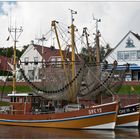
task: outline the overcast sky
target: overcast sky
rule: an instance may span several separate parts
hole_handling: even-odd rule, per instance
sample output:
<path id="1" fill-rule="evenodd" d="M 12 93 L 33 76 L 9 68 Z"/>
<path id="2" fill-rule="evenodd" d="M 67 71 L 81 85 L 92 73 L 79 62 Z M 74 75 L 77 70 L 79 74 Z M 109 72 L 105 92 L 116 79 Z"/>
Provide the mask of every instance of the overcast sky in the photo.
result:
<path id="1" fill-rule="evenodd" d="M 70 11 L 67 9 L 72 9 L 77 11 L 77 15 L 74 15 L 75 21 L 74 23 L 81 32 L 83 27 L 87 27 L 90 29 L 95 27 L 95 21 L 93 21 L 92 15 L 101 20 L 99 24 L 99 29 L 102 35 L 102 39 L 103 39 L 113 47 L 115 47 L 125 34 L 126 35 L 130 30 L 140 34 L 140 2 L 134 2 L 130 1 L 124 2 L 96 2 L 86 2 L 82 1 L 80 2 L 76 1 L 74 2 L 70 1 L 65 2 L 60 1 L 50 2 L 52 1 L 44 2 L 39 2 L 35 1 L 25 2 L 21 1 L 15 2 L 0 2 L 0 47 L 7 47 L 12 45 L 12 38 L 10 41 L 6 41 L 9 34 L 8 29 L 10 25 L 14 27 L 18 27 L 23 26 L 23 32 L 19 39 L 18 47 L 29 44 L 31 40 L 36 40 L 34 39 L 42 34 L 46 34 L 50 29 L 52 20 L 56 20 L 68 26 L 71 24 L 71 20 Z"/>

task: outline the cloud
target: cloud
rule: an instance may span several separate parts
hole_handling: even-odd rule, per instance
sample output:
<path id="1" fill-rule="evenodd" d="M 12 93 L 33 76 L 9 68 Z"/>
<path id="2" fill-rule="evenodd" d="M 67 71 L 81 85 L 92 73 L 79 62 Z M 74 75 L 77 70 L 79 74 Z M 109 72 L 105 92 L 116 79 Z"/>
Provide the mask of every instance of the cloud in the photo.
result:
<path id="1" fill-rule="evenodd" d="M 63 23 L 68 26 L 71 24 L 71 17 L 69 9 L 76 10 L 78 14 L 74 16 L 75 20 L 75 24 L 79 30 L 81 35 L 82 31 L 82 28 L 86 26 L 90 28 L 95 28 L 95 22 L 92 17 L 93 13 L 95 17 L 101 19 L 101 23 L 99 23 L 99 28 L 101 32 L 102 36 L 106 42 L 110 43 L 112 47 L 116 47 L 115 46 L 129 30 L 131 30 L 137 33 L 140 33 L 139 24 L 140 26 L 139 10 L 140 12 L 140 3 L 138 2 L 81 2 L 54 2 L 27 2 L 23 2 L 19 2 L 13 3 L 4 2 L 0 5 L 3 12 L 0 15 L 0 26 L 1 30 L 0 35 L 0 47 L 7 47 L 11 45 L 13 40 L 6 42 L 6 38 L 7 38 L 9 34 L 7 29 L 10 25 L 14 27 L 18 27 L 23 26 L 23 32 L 19 39 L 19 43 L 17 45 L 19 47 L 30 43 L 31 40 L 34 40 L 43 34 L 47 33 L 51 29 L 51 20 L 57 20 L 61 23 Z M 92 31 L 95 32 L 95 30 Z"/>

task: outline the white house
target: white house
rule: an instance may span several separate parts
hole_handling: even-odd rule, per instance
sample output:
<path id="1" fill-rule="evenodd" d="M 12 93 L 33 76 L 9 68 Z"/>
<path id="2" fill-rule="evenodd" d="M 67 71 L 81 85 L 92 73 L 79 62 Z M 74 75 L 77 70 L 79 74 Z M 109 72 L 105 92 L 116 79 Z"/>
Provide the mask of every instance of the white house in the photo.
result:
<path id="1" fill-rule="evenodd" d="M 61 59 L 60 53 L 59 49 L 57 49 L 53 47 L 48 47 L 37 45 L 32 43 L 32 44 L 29 45 L 29 46 L 25 51 L 20 58 L 20 60 L 21 66 L 24 71 L 25 74 L 30 80 L 35 81 L 40 81 L 40 74 L 39 72 L 42 67 L 42 58 L 44 63 L 49 62 L 47 63 L 51 62 L 52 64 L 52 62 L 56 64 L 61 63 L 62 60 Z M 21 73 L 19 72 L 17 75 L 17 81 L 19 81 L 24 80 Z M 63 55 L 66 56 L 66 51 L 62 51 Z"/>
<path id="2" fill-rule="evenodd" d="M 119 66 L 125 65 L 126 63 L 130 64 L 130 79 L 135 80 L 140 80 L 140 36 L 137 34 L 131 31 L 129 31 L 122 39 L 117 45 L 108 55 L 105 59 L 108 63 L 109 64 L 114 64 L 112 63 L 116 60 L 117 61 Z"/>

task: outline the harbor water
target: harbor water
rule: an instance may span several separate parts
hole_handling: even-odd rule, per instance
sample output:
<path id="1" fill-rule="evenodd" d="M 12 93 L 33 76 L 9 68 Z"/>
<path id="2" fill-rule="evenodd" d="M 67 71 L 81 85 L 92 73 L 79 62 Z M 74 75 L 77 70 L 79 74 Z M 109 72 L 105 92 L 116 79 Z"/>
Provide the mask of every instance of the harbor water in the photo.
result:
<path id="1" fill-rule="evenodd" d="M 26 127 L 10 126 L 2 126 L 1 124 L 0 129 L 0 139 L 139 139 L 140 137 L 140 128 L 118 128 L 114 130 L 72 130 L 64 129 L 46 128 Z"/>

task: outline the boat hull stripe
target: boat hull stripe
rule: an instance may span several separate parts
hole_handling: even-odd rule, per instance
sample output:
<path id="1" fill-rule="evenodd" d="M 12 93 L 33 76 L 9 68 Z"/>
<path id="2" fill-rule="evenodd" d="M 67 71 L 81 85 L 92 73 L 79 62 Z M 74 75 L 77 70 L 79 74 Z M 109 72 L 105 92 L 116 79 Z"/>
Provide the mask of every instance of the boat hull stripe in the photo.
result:
<path id="1" fill-rule="evenodd" d="M 35 123 L 50 122 L 58 122 L 65 121 L 78 120 L 83 119 L 96 117 L 101 116 L 113 114 L 116 114 L 115 110 L 114 112 L 110 112 L 99 114 L 95 114 L 86 116 L 78 117 L 71 118 L 61 119 L 47 120 L 14 120 L 0 119 L 0 122 L 10 122 L 23 123 L 21 122 L 26 123 L 30 123 L 34 122 Z"/>

